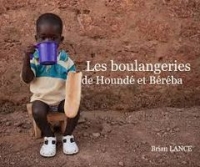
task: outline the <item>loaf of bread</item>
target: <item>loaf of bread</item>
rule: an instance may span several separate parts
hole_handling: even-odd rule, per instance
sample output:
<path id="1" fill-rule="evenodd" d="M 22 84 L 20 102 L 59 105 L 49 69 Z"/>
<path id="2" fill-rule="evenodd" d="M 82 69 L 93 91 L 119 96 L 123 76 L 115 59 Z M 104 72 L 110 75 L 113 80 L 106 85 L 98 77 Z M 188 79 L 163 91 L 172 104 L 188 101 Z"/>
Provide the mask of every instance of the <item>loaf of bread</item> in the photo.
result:
<path id="1" fill-rule="evenodd" d="M 79 109 L 81 97 L 81 88 L 82 72 L 69 72 L 68 75 L 66 82 L 66 92 L 64 108 L 66 116 L 69 118 L 74 118 L 77 114 Z"/>

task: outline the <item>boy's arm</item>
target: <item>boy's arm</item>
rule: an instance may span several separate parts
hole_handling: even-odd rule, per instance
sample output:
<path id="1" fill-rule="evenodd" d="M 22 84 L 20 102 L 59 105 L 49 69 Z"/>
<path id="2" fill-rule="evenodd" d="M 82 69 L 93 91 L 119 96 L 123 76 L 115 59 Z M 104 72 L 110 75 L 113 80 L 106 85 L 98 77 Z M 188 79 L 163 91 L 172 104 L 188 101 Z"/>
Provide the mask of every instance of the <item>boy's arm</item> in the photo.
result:
<path id="1" fill-rule="evenodd" d="M 29 45 L 31 46 L 28 46 L 24 52 L 23 64 L 22 69 L 22 74 L 21 72 L 22 80 L 26 83 L 30 83 L 34 78 L 34 74 L 32 70 L 31 71 L 30 59 L 30 55 L 34 53 L 35 52 L 35 48 L 34 45 Z"/>

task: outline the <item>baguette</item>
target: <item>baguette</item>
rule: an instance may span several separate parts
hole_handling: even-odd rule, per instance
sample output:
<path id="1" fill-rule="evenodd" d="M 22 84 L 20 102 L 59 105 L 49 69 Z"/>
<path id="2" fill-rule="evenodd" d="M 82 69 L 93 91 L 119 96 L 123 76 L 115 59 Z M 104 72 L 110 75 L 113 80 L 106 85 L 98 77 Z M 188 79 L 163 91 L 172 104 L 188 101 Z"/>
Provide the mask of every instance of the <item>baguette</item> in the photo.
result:
<path id="1" fill-rule="evenodd" d="M 81 97 L 81 88 L 82 72 L 69 72 L 68 75 L 66 82 L 66 91 L 65 100 L 64 109 L 65 113 L 68 118 L 74 118 L 77 114 L 79 109 Z"/>

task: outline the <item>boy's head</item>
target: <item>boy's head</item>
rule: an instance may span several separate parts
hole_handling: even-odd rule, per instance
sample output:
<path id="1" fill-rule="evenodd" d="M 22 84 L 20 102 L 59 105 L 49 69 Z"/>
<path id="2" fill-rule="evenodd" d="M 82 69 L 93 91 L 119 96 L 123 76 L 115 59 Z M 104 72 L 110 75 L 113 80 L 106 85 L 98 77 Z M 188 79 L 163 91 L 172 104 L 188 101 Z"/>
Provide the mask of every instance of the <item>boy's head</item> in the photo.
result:
<path id="1" fill-rule="evenodd" d="M 36 34 L 35 39 L 36 37 L 37 42 L 41 42 L 50 40 L 55 41 L 59 44 L 59 43 L 63 41 L 64 37 L 62 36 L 63 24 L 61 19 L 58 15 L 51 13 L 46 13 L 39 16 L 39 17 L 36 22 Z"/>

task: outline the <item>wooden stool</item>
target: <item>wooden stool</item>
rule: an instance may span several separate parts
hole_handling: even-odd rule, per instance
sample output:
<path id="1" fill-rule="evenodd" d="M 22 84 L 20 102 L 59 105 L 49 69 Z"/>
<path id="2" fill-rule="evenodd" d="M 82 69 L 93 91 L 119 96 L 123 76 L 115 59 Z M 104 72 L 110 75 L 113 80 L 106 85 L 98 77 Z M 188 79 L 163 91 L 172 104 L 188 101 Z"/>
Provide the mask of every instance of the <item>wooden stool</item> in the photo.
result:
<path id="1" fill-rule="evenodd" d="M 67 123 L 67 118 L 65 114 L 66 113 L 55 112 L 51 112 L 53 113 L 48 113 L 47 118 L 48 122 L 52 125 L 56 123 L 59 123 L 60 124 L 62 133 L 64 133 Z M 32 115 L 32 104 L 30 103 L 26 105 L 28 106 L 27 107 L 28 113 L 30 116 L 32 120 L 33 125 L 33 129 L 34 135 L 36 138 L 41 138 L 42 136 L 41 130 L 38 127 Z"/>

